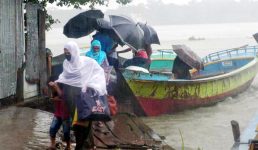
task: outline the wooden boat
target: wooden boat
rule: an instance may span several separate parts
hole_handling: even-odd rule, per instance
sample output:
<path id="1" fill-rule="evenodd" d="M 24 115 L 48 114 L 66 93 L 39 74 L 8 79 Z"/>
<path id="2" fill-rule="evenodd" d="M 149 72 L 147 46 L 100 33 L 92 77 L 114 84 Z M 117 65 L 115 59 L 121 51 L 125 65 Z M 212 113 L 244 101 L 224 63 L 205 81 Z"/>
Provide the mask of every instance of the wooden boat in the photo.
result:
<path id="1" fill-rule="evenodd" d="M 225 50 L 213 53 L 210 54 L 202 59 L 204 63 L 204 69 L 199 71 L 192 71 L 192 80 L 174 79 L 171 72 L 174 58 L 173 57 L 173 53 L 166 50 L 158 51 L 160 57 L 153 58 L 151 63 L 149 72 L 144 72 L 139 69 L 134 70 L 130 69 L 123 69 L 122 74 L 135 97 L 135 102 L 138 106 L 134 108 L 134 113 L 138 115 L 155 116 L 172 113 L 191 108 L 210 105 L 214 104 L 226 98 L 227 97 L 236 95 L 242 92 L 249 87 L 257 73 L 258 69 L 257 54 L 257 46 L 248 46 L 240 48 Z M 171 56 L 167 57 L 169 53 Z"/>

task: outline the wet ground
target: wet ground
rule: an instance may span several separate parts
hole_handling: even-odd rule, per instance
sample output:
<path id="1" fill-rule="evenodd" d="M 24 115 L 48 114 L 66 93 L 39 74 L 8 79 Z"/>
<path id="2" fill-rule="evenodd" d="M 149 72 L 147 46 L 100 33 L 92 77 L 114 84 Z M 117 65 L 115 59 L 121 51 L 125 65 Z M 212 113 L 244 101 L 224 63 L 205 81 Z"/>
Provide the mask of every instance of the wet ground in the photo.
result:
<path id="1" fill-rule="evenodd" d="M 1 122 L 0 129 L 0 150 L 43 150 L 47 148 L 50 144 L 49 137 L 49 130 L 50 124 L 52 120 L 53 114 L 48 112 L 30 108 L 26 107 L 10 107 L 5 109 L 0 110 L 0 118 Z M 136 149 L 134 150 L 143 149 L 157 149 L 172 150 L 172 148 L 162 141 L 158 134 L 155 133 L 139 119 L 136 116 L 125 113 L 121 113 L 113 117 L 112 121 L 104 123 L 100 127 L 97 122 L 93 122 L 92 125 L 93 140 L 95 144 L 96 149 L 102 148 L 107 149 Z M 65 146 L 61 139 L 61 131 L 57 135 L 58 150 L 64 150 Z M 72 148 L 73 150 L 76 144 L 72 141 Z"/>
<path id="2" fill-rule="evenodd" d="M 1 145 L 0 149 L 3 150 L 39 150 L 46 149 L 49 144 L 48 132 L 51 120 L 52 120 L 52 114 L 41 110 L 22 107 L 11 107 L 4 109 L 0 110 L 0 118 L 1 122 L 0 127 L 0 145 Z"/>

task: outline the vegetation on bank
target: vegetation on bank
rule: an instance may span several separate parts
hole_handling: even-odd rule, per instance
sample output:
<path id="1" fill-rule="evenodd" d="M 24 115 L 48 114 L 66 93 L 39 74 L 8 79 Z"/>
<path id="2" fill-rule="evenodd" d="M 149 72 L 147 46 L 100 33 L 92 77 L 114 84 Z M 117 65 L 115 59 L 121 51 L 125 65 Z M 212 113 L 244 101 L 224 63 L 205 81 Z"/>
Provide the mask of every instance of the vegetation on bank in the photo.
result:
<path id="1" fill-rule="evenodd" d="M 89 6 L 90 9 L 95 9 L 93 8 L 97 5 L 103 5 L 107 7 L 108 7 L 109 3 L 109 0 L 24 0 L 24 3 L 31 3 L 40 4 L 43 8 L 43 10 L 47 12 L 46 8 L 47 4 L 55 4 L 60 7 L 66 6 L 68 7 L 72 7 L 78 9 L 80 9 L 81 6 Z M 47 30 L 51 29 L 51 25 L 55 24 L 53 23 L 58 23 L 59 21 L 58 19 L 54 19 L 52 16 L 47 13 L 46 17 L 46 30 Z M 133 0 L 116 0 L 116 3 L 120 4 L 125 5 L 131 2 Z"/>

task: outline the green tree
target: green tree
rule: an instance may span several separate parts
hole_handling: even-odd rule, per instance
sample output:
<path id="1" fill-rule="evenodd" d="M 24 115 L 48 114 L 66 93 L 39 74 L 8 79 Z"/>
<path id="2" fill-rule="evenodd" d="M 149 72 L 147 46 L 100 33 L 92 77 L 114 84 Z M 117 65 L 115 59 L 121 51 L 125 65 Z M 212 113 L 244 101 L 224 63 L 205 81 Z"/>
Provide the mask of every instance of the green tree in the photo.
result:
<path id="1" fill-rule="evenodd" d="M 108 6 L 110 0 L 24 0 L 24 3 L 28 3 L 30 2 L 38 4 L 42 4 L 41 5 L 46 12 L 46 7 L 48 3 L 52 4 L 54 3 L 58 6 L 62 7 L 64 6 L 73 7 L 77 9 L 80 9 L 81 6 L 89 5 L 89 8 L 93 10 L 96 5 L 103 5 Z M 46 20 L 46 29 L 48 30 L 50 29 L 52 24 L 59 22 L 58 19 L 54 19 L 52 16 L 47 13 Z M 129 3 L 133 1 L 131 0 L 116 0 L 116 3 L 124 5 L 125 5 Z"/>

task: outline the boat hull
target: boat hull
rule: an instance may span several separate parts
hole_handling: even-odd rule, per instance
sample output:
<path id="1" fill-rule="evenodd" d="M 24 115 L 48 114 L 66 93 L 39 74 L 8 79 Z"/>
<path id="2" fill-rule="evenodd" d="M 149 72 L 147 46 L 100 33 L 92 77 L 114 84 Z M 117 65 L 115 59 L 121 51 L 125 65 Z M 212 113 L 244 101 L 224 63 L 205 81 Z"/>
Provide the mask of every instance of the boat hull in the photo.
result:
<path id="1" fill-rule="evenodd" d="M 126 76 L 125 71 L 123 74 L 130 88 L 134 94 L 142 110 L 134 110 L 134 113 L 138 114 L 136 113 L 143 110 L 146 116 L 156 116 L 164 114 L 169 114 L 187 109 L 210 105 L 214 104 L 226 98 L 227 97 L 236 95 L 242 92 L 248 88 L 252 82 L 257 73 L 258 67 L 257 59 L 255 59 L 246 65 L 232 72 L 222 75 L 202 79 L 190 80 L 181 80 L 159 81 L 136 79 L 135 76 L 133 77 Z M 139 75 L 136 77 L 139 78 Z"/>
<path id="2" fill-rule="evenodd" d="M 183 100 L 171 98 L 161 99 L 163 100 L 149 98 L 139 97 L 137 97 L 141 106 L 144 110 L 145 114 L 148 116 L 157 116 L 161 114 L 169 114 L 187 109 L 193 108 L 201 106 L 208 106 L 216 103 L 222 100 L 227 97 L 236 95 L 243 91 L 249 87 L 253 80 L 254 79 L 252 79 L 242 86 L 238 88 L 225 93 L 209 97 L 204 98 L 186 99 Z"/>

